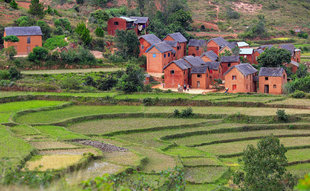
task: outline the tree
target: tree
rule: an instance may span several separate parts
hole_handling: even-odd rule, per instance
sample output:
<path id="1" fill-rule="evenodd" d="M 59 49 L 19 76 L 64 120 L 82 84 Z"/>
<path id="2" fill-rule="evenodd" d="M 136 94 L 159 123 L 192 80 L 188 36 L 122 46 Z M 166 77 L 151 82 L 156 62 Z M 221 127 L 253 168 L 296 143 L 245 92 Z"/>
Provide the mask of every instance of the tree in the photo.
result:
<path id="1" fill-rule="evenodd" d="M 16 25 L 21 27 L 22 26 L 31 26 L 35 25 L 36 22 L 34 18 L 26 16 L 23 16 L 19 17 L 16 21 L 15 19 L 15 23 Z"/>
<path id="2" fill-rule="evenodd" d="M 43 39 L 45 40 L 51 37 L 51 29 L 49 25 L 44 21 L 40 20 L 37 21 L 37 26 L 40 26 L 41 30 L 43 34 Z"/>
<path id="3" fill-rule="evenodd" d="M 146 0 L 136 0 L 138 5 L 138 9 L 140 13 L 141 16 L 144 16 L 144 12 L 145 8 Z"/>
<path id="4" fill-rule="evenodd" d="M 291 174 L 287 172 L 286 167 L 288 163 L 287 159 L 285 155 L 287 149 L 281 144 L 279 139 L 273 136 L 268 137 L 264 138 L 259 141 L 256 148 L 252 145 L 248 145 L 244 152 L 242 159 L 243 164 L 242 171 L 237 172 L 234 176 L 234 182 L 240 186 L 241 190 L 252 191 L 282 191 L 287 189 L 285 188 L 293 188 L 295 183 L 293 178 Z"/>
<path id="5" fill-rule="evenodd" d="M 22 75 L 21 75 L 20 71 L 18 71 L 15 67 L 11 67 L 9 70 L 9 76 L 10 80 L 17 80 L 21 79 Z"/>
<path id="6" fill-rule="evenodd" d="M 44 8 L 43 4 L 38 1 L 40 0 L 31 0 L 31 3 L 29 7 L 29 13 L 35 16 L 37 16 L 41 18 L 45 17 L 44 16 Z"/>
<path id="7" fill-rule="evenodd" d="M 103 28 L 101 27 L 97 27 L 95 31 L 96 36 L 99 37 L 104 37 L 105 34 Z"/>
<path id="8" fill-rule="evenodd" d="M 4 35 L 4 26 L 2 25 L 0 25 L 0 36 L 3 37 Z M 3 44 L 3 38 L 0 38 L 0 44 Z"/>
<path id="9" fill-rule="evenodd" d="M 140 50 L 139 48 L 140 44 L 138 38 L 136 34 L 133 30 L 123 31 L 121 31 L 117 30 L 116 33 L 115 42 L 116 46 L 118 49 L 118 53 L 124 58 L 138 57 L 139 55 Z"/>
<path id="10" fill-rule="evenodd" d="M 37 47 L 33 48 L 32 52 L 29 53 L 28 58 L 31 61 L 37 62 L 37 63 L 41 61 L 45 61 L 47 59 L 48 55 L 48 50 L 42 47 Z"/>
<path id="11" fill-rule="evenodd" d="M 296 76 L 297 78 L 301 78 L 305 77 L 310 73 L 308 73 L 306 65 L 302 64 L 299 64 L 299 66 L 296 72 Z"/>
<path id="12" fill-rule="evenodd" d="M 12 0 L 10 3 L 10 7 L 14 9 L 18 9 L 18 5 L 15 0 Z"/>
<path id="13" fill-rule="evenodd" d="M 306 92 L 310 92 L 310 75 L 307 76 L 303 78 L 297 78 L 290 82 L 285 85 L 285 87 L 288 93 L 292 93 L 297 90 L 298 90 Z"/>
<path id="14" fill-rule="evenodd" d="M 16 49 L 12 46 L 9 47 L 4 49 L 4 52 L 6 56 L 10 59 L 14 59 L 13 58 L 17 53 Z"/>
<path id="15" fill-rule="evenodd" d="M 71 24 L 67 18 L 63 19 L 56 19 L 54 22 L 55 27 L 58 28 L 56 27 L 60 27 L 64 30 L 70 32 L 72 31 L 71 26 Z"/>
<path id="16" fill-rule="evenodd" d="M 104 11 L 100 9 L 96 10 L 96 11 L 91 13 L 89 18 L 89 22 L 92 23 L 98 24 L 101 25 L 106 24 L 106 20 L 107 22 L 109 18 L 109 16 L 106 11 Z"/>
<path id="17" fill-rule="evenodd" d="M 289 63 L 291 60 L 291 54 L 288 50 L 284 49 L 281 49 L 273 47 L 268 49 L 267 49 L 259 56 L 257 60 L 260 65 L 264 67 L 279 67 L 283 66 L 283 63 Z"/>
<path id="18" fill-rule="evenodd" d="M 142 90 L 144 85 L 143 86 L 144 76 L 143 69 L 134 64 L 130 64 L 128 65 L 127 65 L 125 73 L 121 76 L 117 85 L 117 87 L 118 89 L 123 91 L 126 93 L 130 93 L 140 91 Z"/>
<path id="19" fill-rule="evenodd" d="M 13 35 L 8 35 L 10 36 L 6 36 L 2 38 L 4 41 L 9 42 L 19 42 L 19 40 L 17 36 Z"/>
<path id="20" fill-rule="evenodd" d="M 76 0 L 76 3 L 79 4 L 83 4 L 84 2 L 84 0 Z"/>
<path id="21" fill-rule="evenodd" d="M 186 30 L 190 28 L 190 24 L 193 22 L 191 14 L 189 11 L 186 11 L 182 9 L 181 9 L 177 11 L 176 12 L 169 16 L 168 21 L 169 19 L 169 23 L 174 24 L 176 24 L 182 26 L 182 28 Z"/>
<path id="22" fill-rule="evenodd" d="M 89 45 L 91 43 L 92 39 L 92 37 L 90 35 L 90 31 L 87 29 L 85 24 L 83 23 L 79 23 L 76 28 L 75 31 L 78 35 L 80 39 L 80 41 L 81 39 L 84 45 Z"/>

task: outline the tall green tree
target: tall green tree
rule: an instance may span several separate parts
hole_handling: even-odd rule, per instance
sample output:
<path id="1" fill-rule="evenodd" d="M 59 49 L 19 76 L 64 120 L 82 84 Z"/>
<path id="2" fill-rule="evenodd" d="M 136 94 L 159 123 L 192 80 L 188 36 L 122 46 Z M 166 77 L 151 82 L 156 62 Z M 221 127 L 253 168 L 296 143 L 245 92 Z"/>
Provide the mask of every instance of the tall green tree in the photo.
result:
<path id="1" fill-rule="evenodd" d="M 37 21 L 37 26 L 40 26 L 41 30 L 43 34 L 43 39 L 45 40 L 51 37 L 51 29 L 49 25 L 44 21 L 40 20 Z"/>
<path id="2" fill-rule="evenodd" d="M 31 0 L 31 3 L 29 7 L 29 13 L 35 16 L 37 16 L 41 18 L 45 17 L 44 16 L 44 8 L 43 4 L 38 1 L 40 0 Z"/>
<path id="3" fill-rule="evenodd" d="M 123 91 L 126 93 L 130 93 L 140 91 L 143 89 L 144 83 L 143 85 L 144 77 L 143 69 L 138 66 L 134 64 L 130 64 L 128 65 L 127 65 L 125 73 L 122 76 L 119 80 L 117 87 L 118 89 Z"/>
<path id="4" fill-rule="evenodd" d="M 12 0 L 10 3 L 10 7 L 14 9 L 18 9 L 18 5 L 15 0 Z"/>
<path id="5" fill-rule="evenodd" d="M 117 30 L 116 33 L 115 42 L 116 46 L 118 49 L 118 54 L 120 54 L 123 58 L 127 59 L 131 57 L 136 57 L 136 59 L 139 55 L 140 51 L 139 47 L 140 45 L 138 38 L 136 34 L 133 30 L 123 31 L 123 30 L 121 31 Z"/>
<path id="6" fill-rule="evenodd" d="M 90 36 L 90 32 L 86 27 L 85 23 L 79 23 L 76 28 L 75 31 L 78 35 L 80 39 L 83 43 L 85 45 L 89 45 L 91 43 L 92 39 L 91 34 Z"/>
<path id="7" fill-rule="evenodd" d="M 234 176 L 234 182 L 239 185 L 242 191 L 282 191 L 288 188 L 292 189 L 294 187 L 295 181 L 290 173 L 287 172 L 286 167 L 288 163 L 285 153 L 287 152 L 286 148 L 281 144 L 279 139 L 273 136 L 269 136 L 262 139 L 257 143 L 257 148 L 252 145 L 248 145 L 244 152 L 242 159 L 243 164 L 242 171 L 237 172 Z"/>
<path id="8" fill-rule="evenodd" d="M 284 63 L 289 63 L 291 60 L 291 54 L 288 50 L 284 49 L 281 49 L 273 47 L 267 49 L 259 56 L 257 60 L 260 65 L 264 67 L 279 67 L 283 66 Z"/>

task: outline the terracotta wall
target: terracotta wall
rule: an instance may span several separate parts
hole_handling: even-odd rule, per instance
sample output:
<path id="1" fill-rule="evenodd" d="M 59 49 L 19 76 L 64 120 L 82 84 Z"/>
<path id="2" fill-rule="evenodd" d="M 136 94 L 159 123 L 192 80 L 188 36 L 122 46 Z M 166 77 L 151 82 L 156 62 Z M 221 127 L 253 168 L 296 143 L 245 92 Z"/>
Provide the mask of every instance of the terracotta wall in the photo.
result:
<path id="1" fill-rule="evenodd" d="M 211 50 L 218 55 L 219 55 L 219 47 L 217 43 L 215 43 L 212 39 L 207 45 L 207 51 L 210 51 Z"/>
<path id="2" fill-rule="evenodd" d="M 139 56 L 145 55 L 146 56 L 145 50 L 146 51 L 149 47 L 150 49 L 151 44 L 146 41 L 145 39 L 141 38 L 139 39 L 140 45 L 140 52 Z M 144 47 L 143 49 L 141 48 Z"/>
<path id="3" fill-rule="evenodd" d="M 254 52 L 253 55 L 253 64 L 259 65 L 258 64 L 257 60 L 260 55 L 260 53 L 258 52 Z"/>
<path id="4" fill-rule="evenodd" d="M 125 30 L 127 29 L 126 25 L 126 21 L 125 19 L 117 18 L 112 18 L 108 20 L 108 28 L 107 26 L 108 34 L 114 36 L 115 36 L 116 32 L 116 30 Z M 114 25 L 115 22 L 118 22 L 118 25 Z"/>
<path id="5" fill-rule="evenodd" d="M 201 56 L 204 51 L 204 48 L 202 47 L 196 47 L 190 46 L 192 47 L 188 47 L 188 55 L 197 56 Z"/>
<path id="6" fill-rule="evenodd" d="M 187 70 L 181 70 L 175 63 L 171 63 L 167 68 L 165 68 L 164 72 L 165 80 L 164 78 L 165 84 L 164 88 L 178 88 L 178 85 L 180 85 L 183 87 L 185 83 L 186 85 L 189 83 L 188 74 L 189 71 Z M 174 70 L 174 74 L 171 74 L 171 70 Z"/>
<path id="7" fill-rule="evenodd" d="M 187 43 L 177 43 L 181 46 L 180 47 L 179 49 L 174 49 L 176 50 L 176 54 L 175 58 L 176 60 L 184 57 L 186 54 Z M 169 36 L 168 36 L 164 38 L 164 41 L 174 41 L 174 39 Z"/>
<path id="8" fill-rule="evenodd" d="M 208 72 L 204 74 L 192 74 L 191 77 L 191 82 L 192 80 L 191 86 L 192 88 L 207 89 L 208 89 L 210 84 L 210 80 Z M 200 87 L 198 87 L 198 80 L 200 84 Z M 197 76 L 200 75 L 200 77 Z"/>
<path id="9" fill-rule="evenodd" d="M 17 55 L 26 55 L 30 53 L 36 46 L 42 47 L 42 36 L 16 36 L 19 38 L 19 42 L 4 42 L 4 48 L 11 47 L 9 46 L 14 46 L 17 52 Z M 27 43 L 27 38 L 30 37 L 30 43 Z M 6 36 L 5 33 L 4 36 Z"/>
<path id="10" fill-rule="evenodd" d="M 243 93 L 254 92 L 256 91 L 256 87 L 254 81 L 254 75 L 252 75 L 244 76 L 240 71 L 235 68 L 225 75 L 225 89 L 228 88 L 229 88 L 229 93 Z M 233 76 L 236 76 L 236 79 L 233 79 Z M 236 89 L 232 88 L 234 87 L 235 84 Z"/>
<path id="11" fill-rule="evenodd" d="M 265 79 L 265 76 L 260 76 L 259 79 L 259 93 L 265 93 L 264 91 L 265 85 L 269 85 L 269 94 L 281 94 L 283 93 L 282 89 L 284 84 L 287 83 L 287 77 L 285 73 L 282 74 L 285 75 L 284 79 L 282 75 L 282 77 L 268 77 L 268 80 Z M 275 87 L 273 86 L 276 85 Z"/>
<path id="12" fill-rule="evenodd" d="M 222 75 L 231 67 L 239 64 L 239 62 L 235 62 L 229 63 L 222 62 L 221 64 L 222 70 Z M 230 65 L 230 66 L 227 65 L 231 64 Z"/>
<path id="13" fill-rule="evenodd" d="M 254 60 L 254 54 L 250 55 L 240 54 L 240 57 L 242 57 L 248 60 L 246 61 L 251 64 L 255 64 L 254 63 L 255 58 Z"/>
<path id="14" fill-rule="evenodd" d="M 169 64 L 170 62 L 174 60 L 174 57 L 171 51 L 165 53 L 161 53 L 156 49 L 158 48 L 154 47 L 147 53 L 147 72 L 154 73 L 163 73 L 163 67 Z M 153 55 L 156 55 L 154 58 Z M 170 56 L 167 55 L 170 54 Z M 164 56 L 165 54 L 166 56 L 166 57 Z"/>

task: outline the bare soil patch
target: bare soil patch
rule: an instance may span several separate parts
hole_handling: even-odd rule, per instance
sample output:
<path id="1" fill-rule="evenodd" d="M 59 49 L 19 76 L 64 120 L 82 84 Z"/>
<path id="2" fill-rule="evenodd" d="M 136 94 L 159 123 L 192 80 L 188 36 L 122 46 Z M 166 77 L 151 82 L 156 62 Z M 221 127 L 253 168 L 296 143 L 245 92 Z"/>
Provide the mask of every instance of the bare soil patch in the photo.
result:
<path id="1" fill-rule="evenodd" d="M 234 9 L 239 12 L 248 13 L 253 14 L 259 12 L 262 8 L 263 6 L 260 4 L 252 4 L 241 2 L 232 2 L 232 3 L 234 6 L 233 10 Z"/>
<path id="2" fill-rule="evenodd" d="M 124 152 L 128 151 L 128 149 L 120 147 L 115 146 L 110 144 L 104 143 L 98 141 L 86 140 L 74 140 L 72 141 L 80 144 L 94 147 L 99 149 L 103 152 Z"/>

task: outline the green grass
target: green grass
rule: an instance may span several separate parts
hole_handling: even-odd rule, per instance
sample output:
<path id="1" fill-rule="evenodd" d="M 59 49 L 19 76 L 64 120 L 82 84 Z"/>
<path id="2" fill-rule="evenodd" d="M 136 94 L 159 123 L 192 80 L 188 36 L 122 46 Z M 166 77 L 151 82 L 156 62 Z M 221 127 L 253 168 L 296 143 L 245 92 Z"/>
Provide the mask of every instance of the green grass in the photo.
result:
<path id="1" fill-rule="evenodd" d="M 215 158 L 183 158 L 182 160 L 184 165 L 187 166 L 195 166 L 212 165 L 219 165 L 219 161 Z"/>
<path id="2" fill-rule="evenodd" d="M 215 100 L 219 102 L 220 102 L 224 101 L 222 102 L 249 102 L 264 103 L 269 102 L 275 100 L 282 99 L 285 97 L 261 97 L 263 96 L 259 97 L 250 96 L 248 97 L 235 97 L 223 100 Z"/>
<path id="3" fill-rule="evenodd" d="M 193 100 L 208 100 L 212 101 L 217 100 L 221 100 L 231 98 L 236 97 L 236 95 L 220 94 L 208 94 L 204 95 L 198 95 L 193 98 Z"/>
<path id="4" fill-rule="evenodd" d="M 74 93 L 60 92 L 62 93 L 54 92 L 1 92 L 0 94 L 0 98 L 3 97 L 7 97 L 23 95 L 39 95 L 64 96 L 85 97 L 105 97 L 109 96 L 112 97 L 118 94 L 116 93 L 118 92 L 109 92 L 91 93 Z"/>
<path id="5" fill-rule="evenodd" d="M 89 69 L 70 69 L 52 70 L 27 70 L 20 72 L 23 74 L 28 75 L 32 75 L 53 74 L 58 74 L 75 73 L 83 73 L 100 72 L 114 72 L 120 70 L 120 68 L 93 68 Z"/>
<path id="6" fill-rule="evenodd" d="M 139 129 L 147 129 L 157 127 L 173 126 L 193 124 L 196 123 L 204 122 L 206 120 L 202 119 L 195 119 L 163 118 L 126 118 L 122 119 L 108 119 L 84 122 L 72 125 L 69 129 L 75 132 L 81 133 L 84 134 L 103 134 L 113 132 L 130 130 Z"/>
<path id="7" fill-rule="evenodd" d="M 169 99 L 176 99 L 180 98 L 185 99 L 190 99 L 196 95 L 187 94 L 173 93 L 136 93 L 134 94 L 127 94 L 119 95 L 115 96 L 115 99 L 137 99 L 152 98 Z"/>
<path id="8" fill-rule="evenodd" d="M 88 139 L 89 137 L 72 132 L 63 127 L 57 126 L 36 126 L 33 128 L 35 128 L 40 131 L 43 135 L 47 136 L 55 140 L 64 140 L 81 139 Z"/>
<path id="9" fill-rule="evenodd" d="M 220 178 L 225 172 L 227 169 L 227 167 L 194 167 L 190 168 L 186 168 L 185 172 L 185 176 L 186 180 L 195 183 L 208 183 L 213 182 Z"/>
<path id="10" fill-rule="evenodd" d="M 242 141 L 226 143 L 210 145 L 205 146 L 197 147 L 196 148 L 203 151 L 212 153 L 218 155 L 225 155 L 239 153 L 243 152 L 244 149 L 250 144 L 256 145 L 258 141 L 259 140 L 253 140 L 249 141 Z M 287 147 L 296 146 L 310 145 L 310 137 L 290 137 L 288 138 L 280 138 L 281 145 L 282 144 Z"/>
<path id="11" fill-rule="evenodd" d="M 21 161 L 28 155 L 30 154 L 30 153 L 34 148 L 29 144 L 25 141 L 21 139 L 16 137 L 9 131 L 7 127 L 1 126 L 0 127 L 0 138 L 1 136 L 0 143 L 0 160 L 3 160 L 4 158 L 8 158 L 7 164 L 2 164 L 0 165 L 0 169 L 3 168 L 10 167 L 10 166 L 14 168 Z"/>
<path id="12" fill-rule="evenodd" d="M 10 128 L 10 129 L 15 135 L 20 136 L 26 136 L 37 135 L 41 133 L 35 128 L 30 126 L 24 125 L 19 125 L 11 127 Z"/>
<path id="13" fill-rule="evenodd" d="M 142 111 L 142 107 L 138 106 L 71 106 L 65 108 L 47 111 L 36 112 L 34 113 L 30 113 L 17 117 L 16 121 L 20 123 L 32 124 L 35 123 L 50 123 L 57 122 L 70 118 L 80 117 L 84 116 L 100 114 L 122 113 L 131 113 L 140 112 Z"/>
<path id="14" fill-rule="evenodd" d="M 310 149 L 298 149 L 294 150 L 288 150 L 286 153 L 287 158 L 289 162 L 298 161 L 310 160 Z"/>
<path id="15" fill-rule="evenodd" d="M 182 146 L 178 146 L 170 148 L 164 152 L 170 155 L 173 155 L 182 157 L 186 157 L 203 156 L 209 156 L 208 154 L 197 149 L 193 148 L 186 147 Z"/>
<path id="16" fill-rule="evenodd" d="M 306 163 L 304 164 L 299 164 L 287 167 L 288 171 L 289 171 L 294 175 L 295 175 L 299 178 L 303 178 L 305 175 L 309 173 L 310 165 L 310 163 Z"/>
<path id="17" fill-rule="evenodd" d="M 236 132 L 232 133 L 212 134 L 200 135 L 185 137 L 184 138 L 174 139 L 170 140 L 182 145 L 192 145 L 204 143 L 209 143 L 215 141 L 221 141 L 233 139 L 238 139 L 252 137 L 259 137 L 268 136 L 272 134 L 275 135 L 286 135 L 297 134 L 301 135 L 306 134 L 310 134 L 310 130 L 294 130 L 282 129 L 280 130 L 266 130 L 254 131 Z"/>
<path id="18" fill-rule="evenodd" d="M 304 106 L 306 106 L 310 107 L 310 99 L 300 99 L 288 98 L 288 99 L 281 101 L 271 102 L 270 104 L 288 105 Z"/>

